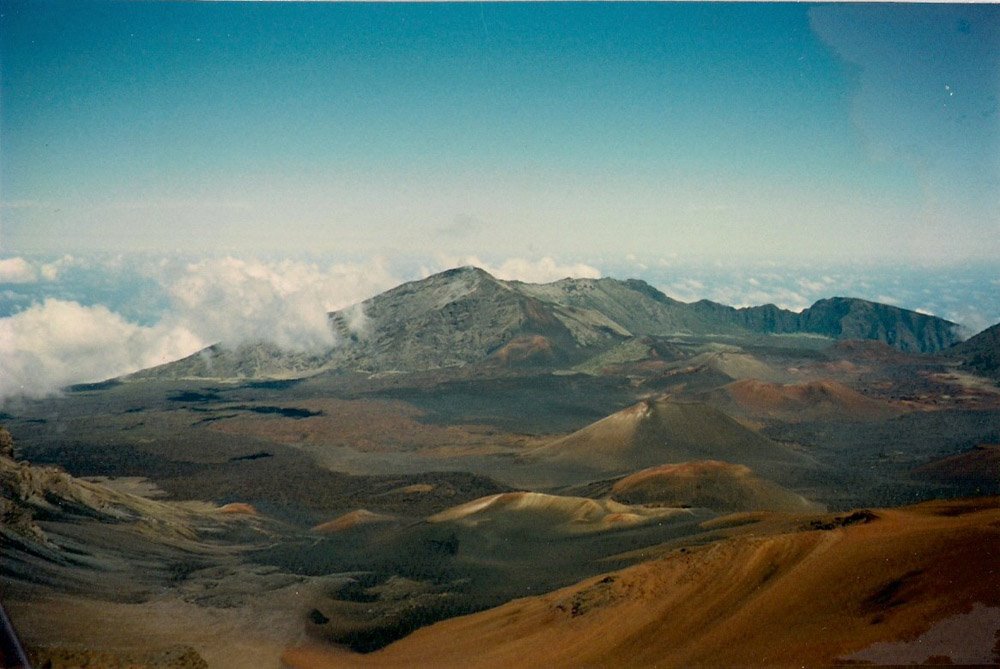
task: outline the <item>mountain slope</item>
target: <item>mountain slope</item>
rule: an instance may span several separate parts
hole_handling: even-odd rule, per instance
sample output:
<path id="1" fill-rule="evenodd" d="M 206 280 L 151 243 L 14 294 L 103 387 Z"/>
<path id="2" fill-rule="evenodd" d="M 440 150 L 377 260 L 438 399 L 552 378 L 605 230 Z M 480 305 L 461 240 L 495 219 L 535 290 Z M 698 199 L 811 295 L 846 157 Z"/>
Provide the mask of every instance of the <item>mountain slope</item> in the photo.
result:
<path id="1" fill-rule="evenodd" d="M 981 494 L 1000 493 L 1000 444 L 981 444 L 970 450 L 930 462 L 914 470 L 913 474 L 919 478 L 963 487 L 973 494 Z"/>
<path id="2" fill-rule="evenodd" d="M 767 305 L 737 309 L 705 300 L 690 305 L 701 313 L 728 320 L 750 331 L 762 333 L 814 333 L 838 339 L 855 339 L 880 341 L 900 350 L 910 352 L 934 352 L 943 350 L 960 341 L 956 323 L 910 310 L 855 298 L 836 297 L 820 300 L 798 314 L 772 305 Z"/>
<path id="3" fill-rule="evenodd" d="M 649 335 L 745 333 L 745 327 L 728 319 L 704 314 L 690 308 L 688 304 L 672 299 L 643 281 L 632 279 L 622 281 L 610 278 L 597 279 L 566 279 L 546 284 L 531 284 L 511 282 L 512 288 L 546 303 L 560 305 L 559 315 L 568 320 L 583 314 L 599 314 L 618 326 L 621 332 L 637 336 Z"/>
<path id="4" fill-rule="evenodd" d="M 800 496 L 770 482 L 759 478 L 747 467 L 714 460 L 663 465 L 643 470 L 620 479 L 611 486 L 610 495 L 613 500 L 626 504 L 650 504 L 680 507 L 702 507 L 721 512 L 742 512 L 764 510 L 795 512 L 800 513 L 822 509 Z"/>
<path id="5" fill-rule="evenodd" d="M 488 522 L 493 532 L 500 528 L 532 535 L 568 535 L 595 532 L 632 526 L 686 513 L 676 508 L 633 507 L 611 500 L 599 500 L 577 497 L 552 495 L 534 492 L 510 492 L 482 498 L 443 511 L 427 519 L 431 523 L 456 523 L 472 527 Z"/>
<path id="6" fill-rule="evenodd" d="M 373 654 L 359 655 L 331 648 L 303 647 L 287 650 L 282 660 L 295 669 L 335 667 L 571 667 L 824 666 L 860 662 L 890 665 L 934 663 L 991 665 L 998 661 L 995 632 L 1000 625 L 1000 573 L 995 568 L 1000 542 L 1000 506 L 994 498 L 957 502 L 936 502 L 914 507 L 866 513 L 803 525 L 802 520 L 774 520 L 753 524 L 726 540 L 674 550 L 658 559 L 584 581 L 549 594 L 517 600 L 497 608 L 435 624 Z"/>
<path id="7" fill-rule="evenodd" d="M 233 350 L 216 346 L 174 363 L 138 373 L 133 377 L 209 378 L 302 377 L 328 370 L 356 370 L 368 373 L 419 371 L 488 362 L 495 365 L 572 366 L 635 337 L 689 335 L 738 335 L 806 332 L 839 339 L 856 338 L 879 340 L 906 351 L 937 351 L 958 341 L 952 323 L 930 316 L 861 300 L 841 298 L 820 301 L 800 314 L 768 306 L 737 309 L 705 301 L 689 304 L 674 300 L 641 280 L 565 279 L 544 285 L 500 280 L 476 267 L 461 267 L 402 285 L 328 317 L 338 343 L 323 351 L 287 352 L 263 343 L 247 344 Z"/>
<path id="8" fill-rule="evenodd" d="M 741 413 L 758 418 L 778 418 L 787 422 L 836 419 L 854 421 L 883 420 L 899 415 L 902 411 L 885 402 L 869 398 L 835 381 L 823 380 L 792 384 L 777 384 L 749 378 L 733 382 L 712 393 L 713 399 L 734 415 Z"/>
<path id="9" fill-rule="evenodd" d="M 993 378 L 1000 379 L 1000 322 L 977 334 L 969 339 L 956 345 L 950 349 L 948 353 L 961 359 L 963 367 L 977 374 Z"/>
<path id="10" fill-rule="evenodd" d="M 477 268 L 466 267 L 448 271 L 420 281 L 405 284 L 363 303 L 366 326 L 358 341 L 337 351 L 334 355 L 351 367 L 375 371 L 426 369 L 457 366 L 481 361 L 518 338 L 540 337 L 548 343 L 548 347 L 570 356 L 578 346 L 625 336 L 625 333 L 613 333 L 613 324 L 599 321 L 582 326 L 588 335 L 585 339 L 573 333 L 556 313 L 555 307 L 528 296 Z M 339 330 L 345 329 L 347 314 L 338 312 L 330 315 L 332 321 Z"/>
<path id="11" fill-rule="evenodd" d="M 803 456 L 746 428 L 721 412 L 704 404 L 675 402 L 668 399 L 646 400 L 603 419 L 567 436 L 537 448 L 530 453 L 531 458 L 555 464 L 597 472 L 629 472 L 658 465 L 696 460 L 721 460 L 754 468 L 768 468 L 776 464 L 799 464 L 807 461 Z"/>

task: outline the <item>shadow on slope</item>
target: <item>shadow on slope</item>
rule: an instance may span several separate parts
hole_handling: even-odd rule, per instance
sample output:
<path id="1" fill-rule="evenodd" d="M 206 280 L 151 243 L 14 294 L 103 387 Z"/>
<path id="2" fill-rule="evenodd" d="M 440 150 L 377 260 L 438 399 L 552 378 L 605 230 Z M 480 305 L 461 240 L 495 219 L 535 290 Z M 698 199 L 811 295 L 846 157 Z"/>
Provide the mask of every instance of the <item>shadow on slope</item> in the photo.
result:
<path id="1" fill-rule="evenodd" d="M 553 441 L 526 453 L 526 459 L 540 469 L 551 472 L 558 484 L 566 485 L 664 464 L 703 460 L 719 460 L 749 466 L 770 478 L 809 468 L 813 464 L 807 456 L 757 434 L 716 409 L 702 403 L 682 402 L 661 398 L 644 400 L 567 436 Z"/>
<path id="2" fill-rule="evenodd" d="M 994 567 L 1000 556 L 1000 500 L 993 498 L 959 502 L 937 502 L 915 507 L 864 514 L 858 522 L 829 525 L 829 529 L 811 529 L 811 523 L 779 518 L 732 529 L 730 538 L 702 546 L 677 548 L 660 558 L 618 572 L 596 576 L 566 588 L 425 628 L 377 653 L 361 657 L 336 648 L 307 647 L 288 650 L 283 660 L 294 668 L 422 666 L 446 667 L 739 666 L 831 665 L 848 656 L 859 658 L 875 643 L 896 642 L 894 653 L 880 656 L 890 662 L 909 657 L 933 661 L 990 664 L 999 661 L 993 629 L 923 644 L 928 632 L 956 615 L 968 613 L 975 603 L 994 612 L 1000 607 L 1000 575 Z"/>

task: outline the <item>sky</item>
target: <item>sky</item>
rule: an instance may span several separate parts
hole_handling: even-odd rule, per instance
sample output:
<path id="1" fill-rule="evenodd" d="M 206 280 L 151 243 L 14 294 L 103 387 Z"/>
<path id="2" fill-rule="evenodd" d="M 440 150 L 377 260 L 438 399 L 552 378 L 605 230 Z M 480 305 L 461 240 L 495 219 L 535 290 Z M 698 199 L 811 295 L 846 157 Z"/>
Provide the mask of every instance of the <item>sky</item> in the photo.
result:
<path id="1" fill-rule="evenodd" d="M 450 4 L 205 3 L 0 0 L 0 350 L 8 396 L 41 375 L 45 390 L 183 354 L 207 343 L 266 335 L 291 346 L 328 344 L 316 314 L 454 264 L 474 262 L 508 279 L 551 280 L 567 275 L 641 277 L 680 299 L 712 298 L 738 305 L 770 301 L 798 310 L 822 296 L 848 294 L 938 313 L 976 331 L 1000 318 L 1000 6 L 919 4 L 482 3 Z M 88 324 L 109 336 L 73 339 Z M 265 313 L 284 313 L 287 328 Z"/>

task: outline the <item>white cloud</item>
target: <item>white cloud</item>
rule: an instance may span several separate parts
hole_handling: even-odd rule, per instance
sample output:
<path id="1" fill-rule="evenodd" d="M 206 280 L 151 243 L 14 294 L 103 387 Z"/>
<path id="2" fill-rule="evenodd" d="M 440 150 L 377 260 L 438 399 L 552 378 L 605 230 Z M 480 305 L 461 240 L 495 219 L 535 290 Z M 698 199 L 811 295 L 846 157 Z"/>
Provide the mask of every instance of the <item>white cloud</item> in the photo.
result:
<path id="1" fill-rule="evenodd" d="M 173 318 L 192 324 L 203 338 L 233 345 L 250 340 L 268 340 L 282 347 L 319 348 L 333 344 L 333 333 L 328 327 L 322 301 L 316 291 L 309 290 L 310 273 L 300 267 L 289 268 L 292 272 L 280 272 L 260 262 L 248 263 L 231 257 L 188 265 L 186 274 L 169 286 Z"/>
<path id="2" fill-rule="evenodd" d="M 785 288 L 773 288 L 775 289 L 755 290 L 744 294 L 741 299 L 733 301 L 733 306 L 741 307 L 768 304 L 773 304 L 781 308 L 797 312 L 801 311 L 811 304 L 809 300 L 799 293 L 793 290 Z"/>
<path id="3" fill-rule="evenodd" d="M 190 328 L 204 339 L 234 346 L 247 341 L 269 341 L 283 348 L 313 350 L 335 345 L 336 339 L 327 322 L 327 313 L 349 306 L 399 283 L 378 258 L 367 264 L 338 264 L 324 269 L 315 263 L 291 261 L 268 262 L 227 257 L 189 264 L 182 275 L 169 285 L 172 317 Z M 360 328 L 364 322 L 364 315 L 354 310 L 349 323 Z"/>
<path id="4" fill-rule="evenodd" d="M 53 299 L 48 299 L 10 317 L 0 319 L 0 399 L 16 395 L 41 396 L 53 393 L 68 384 L 102 380 L 187 356 L 206 344 L 183 326 L 162 324 L 154 327 L 143 327 L 129 322 L 103 306 L 83 306 L 75 302 Z"/>
<path id="5" fill-rule="evenodd" d="M 664 293 L 676 299 L 686 302 L 693 302 L 702 299 L 709 298 L 709 291 L 705 291 L 705 284 L 698 280 L 690 278 L 686 278 L 672 283 L 667 286 L 660 288 Z"/>
<path id="6" fill-rule="evenodd" d="M 991 318 L 984 314 L 982 311 L 971 305 L 963 305 L 962 307 L 952 310 L 946 310 L 943 314 L 940 310 L 933 314 L 947 319 L 960 325 L 960 332 L 963 338 L 968 338 L 997 323 L 996 317 Z"/>
<path id="7" fill-rule="evenodd" d="M 625 257 L 626 262 L 631 266 L 641 271 L 645 271 L 649 269 L 649 266 L 633 253 L 628 253 Z"/>
<path id="8" fill-rule="evenodd" d="M 68 254 L 55 261 L 47 263 L 43 263 L 39 268 L 39 273 L 43 280 L 50 282 L 58 280 L 62 272 L 67 268 L 77 264 L 76 258 Z"/>
<path id="9" fill-rule="evenodd" d="M 327 321 L 327 312 L 350 306 L 399 283 L 380 259 L 361 264 L 335 264 L 324 268 L 309 262 L 244 260 L 228 257 L 187 264 L 152 262 L 150 271 L 162 282 L 170 306 L 155 325 L 142 326 L 103 306 L 83 306 L 74 301 L 51 298 L 0 321 L 0 400 L 16 395 L 45 396 L 69 384 L 98 381 L 179 359 L 214 343 L 234 346 L 246 341 L 265 340 L 293 350 L 316 349 L 337 343 Z M 358 330 L 365 328 L 365 315 L 360 307 L 349 309 L 348 326 Z"/>
<path id="10" fill-rule="evenodd" d="M 457 258 L 441 256 L 438 260 L 442 269 L 464 265 L 472 265 L 483 269 L 500 280 L 515 280 L 532 283 L 546 283 L 569 277 L 576 278 L 601 278 L 600 270 L 592 266 L 582 263 L 561 264 L 548 255 L 535 261 L 517 257 L 506 259 L 497 266 L 485 261 L 476 256 L 468 256 L 464 258 Z"/>
<path id="11" fill-rule="evenodd" d="M 23 284 L 36 283 L 40 281 L 53 282 L 58 280 L 63 270 L 77 263 L 73 256 L 65 255 L 57 260 L 49 262 L 38 260 L 33 261 L 19 256 L 4 259 L 0 259 L 0 283 L 10 283 Z"/>
<path id="12" fill-rule="evenodd" d="M 685 302 L 691 302 L 706 299 L 722 304 L 737 307 L 757 306 L 765 304 L 774 304 L 779 307 L 795 311 L 800 311 L 812 303 L 797 291 L 781 285 L 766 284 L 758 278 L 750 277 L 744 280 L 738 277 L 731 277 L 724 280 L 719 279 L 707 284 L 699 279 L 687 278 L 674 282 L 660 289 L 666 294 Z"/>
<path id="13" fill-rule="evenodd" d="M 20 257 L 14 257 L 12 258 L 0 259 L 0 283 L 14 283 L 18 284 L 33 283 L 38 281 L 38 273 L 30 262 Z"/>
<path id="14" fill-rule="evenodd" d="M 798 281 L 798 284 L 801 289 L 809 293 L 820 294 L 827 290 L 829 283 L 822 281 L 817 281 L 804 278 Z"/>

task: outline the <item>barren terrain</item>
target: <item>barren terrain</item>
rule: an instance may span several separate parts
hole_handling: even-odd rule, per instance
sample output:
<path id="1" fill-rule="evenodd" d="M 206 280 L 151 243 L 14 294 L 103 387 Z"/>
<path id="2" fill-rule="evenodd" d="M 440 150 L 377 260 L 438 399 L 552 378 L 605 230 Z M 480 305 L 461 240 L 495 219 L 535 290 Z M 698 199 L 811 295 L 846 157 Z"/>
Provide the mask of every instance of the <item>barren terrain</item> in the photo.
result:
<path id="1" fill-rule="evenodd" d="M 3 451 L 0 594 L 26 647 L 41 664 L 167 667 L 485 666 L 823 665 L 840 662 L 995 662 L 998 600 L 1000 390 L 953 355 L 915 352 L 915 342 L 940 345 L 944 323 L 899 347 L 807 331 L 751 332 L 756 312 L 718 312 L 712 305 L 690 308 L 630 282 L 561 282 L 535 287 L 462 270 L 405 286 L 370 303 L 374 337 L 321 360 L 286 355 L 267 346 L 220 353 L 211 377 L 199 373 L 202 357 L 108 382 L 72 387 L 59 397 L 6 404 L 0 419 L 14 439 Z M 404 311 L 425 328 L 395 323 Z M 952 629 L 969 628 L 959 645 Z"/>

